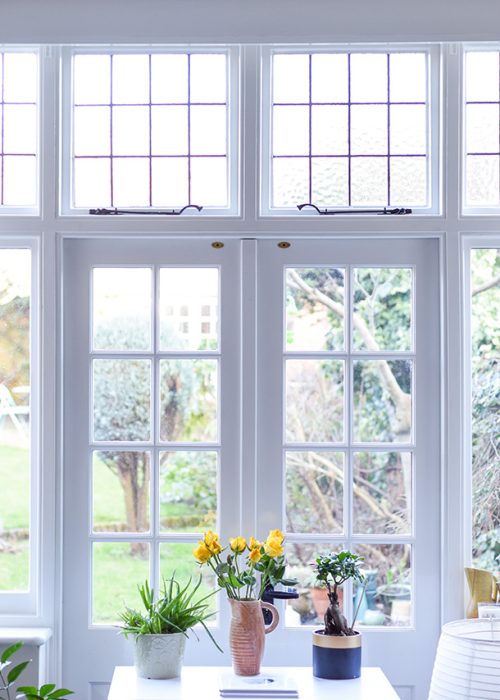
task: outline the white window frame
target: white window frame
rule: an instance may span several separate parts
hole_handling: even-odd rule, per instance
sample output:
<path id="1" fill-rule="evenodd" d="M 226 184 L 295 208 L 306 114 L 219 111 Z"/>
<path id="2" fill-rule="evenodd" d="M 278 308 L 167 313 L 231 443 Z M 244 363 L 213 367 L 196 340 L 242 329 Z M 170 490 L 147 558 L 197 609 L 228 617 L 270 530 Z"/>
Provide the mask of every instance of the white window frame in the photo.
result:
<path id="1" fill-rule="evenodd" d="M 10 45 L 0 44 L 0 52 L 15 53 L 31 53 L 36 55 L 37 59 L 37 77 L 38 87 L 36 97 L 36 126 L 37 130 L 36 137 L 36 190 L 37 196 L 35 205 L 31 207 L 14 205 L 0 205 L 0 217 L 17 216 L 35 217 L 40 215 L 41 153 L 43 139 L 42 135 L 41 114 L 42 77 L 41 62 L 42 57 L 40 47 L 31 45 Z"/>
<path id="2" fill-rule="evenodd" d="M 261 143 L 260 215 L 264 217 L 274 216 L 287 217 L 298 216 L 299 212 L 293 208 L 272 206 L 271 200 L 272 192 L 272 57 L 277 54 L 358 53 L 385 53 L 424 52 L 427 56 L 428 111 L 427 116 L 428 154 L 427 172 L 429 187 L 429 205 L 425 207 L 413 207 L 413 215 L 438 216 L 442 211 L 441 195 L 441 167 L 440 142 L 441 104 L 440 100 L 441 80 L 441 58 L 439 46 L 426 44 L 333 44 L 331 45 L 301 45 L 264 47 L 261 52 L 261 128 L 262 132 Z M 300 216 L 308 218 L 319 216 L 309 207 L 300 212 Z M 352 206 L 345 207 L 346 211 L 353 212 L 369 207 Z M 336 210 L 345 208 L 333 206 Z"/>
<path id="3" fill-rule="evenodd" d="M 240 99 L 239 94 L 240 52 L 236 46 L 198 45 L 186 45 L 155 46 L 139 45 L 135 46 L 125 45 L 75 46 L 62 48 L 61 57 L 61 85 L 60 108 L 61 117 L 60 148 L 60 172 L 59 211 L 62 216 L 91 217 L 87 208 L 72 206 L 72 146 L 73 134 L 72 111 L 72 69 L 73 57 L 77 54 L 105 54 L 118 53 L 122 54 L 209 53 L 225 54 L 227 61 L 227 172 L 228 207 L 218 207 L 204 206 L 201 212 L 189 209 L 183 216 L 198 217 L 215 217 L 240 216 L 240 181 L 239 132 L 240 126 L 239 107 Z M 133 217 L 141 217 L 140 210 L 150 207 L 134 207 L 139 210 Z M 172 207 L 165 206 L 156 208 L 168 211 Z M 159 216 L 162 220 L 179 217 Z"/>
<path id="4" fill-rule="evenodd" d="M 0 591 L 0 621 L 4 615 L 36 616 L 40 608 L 40 537 L 41 529 L 40 488 L 41 477 L 40 470 L 40 445 L 41 441 L 40 428 L 40 382 L 41 378 L 40 367 L 41 352 L 40 333 L 40 265 L 39 242 L 36 238 L 25 236 L 17 238 L 0 236 L 0 248 L 29 250 L 31 255 L 30 338 L 30 441 L 29 445 L 30 467 L 30 495 L 29 504 L 30 508 L 29 521 L 29 589 L 25 592 Z M 8 497 L 7 493 L 1 497 Z"/>

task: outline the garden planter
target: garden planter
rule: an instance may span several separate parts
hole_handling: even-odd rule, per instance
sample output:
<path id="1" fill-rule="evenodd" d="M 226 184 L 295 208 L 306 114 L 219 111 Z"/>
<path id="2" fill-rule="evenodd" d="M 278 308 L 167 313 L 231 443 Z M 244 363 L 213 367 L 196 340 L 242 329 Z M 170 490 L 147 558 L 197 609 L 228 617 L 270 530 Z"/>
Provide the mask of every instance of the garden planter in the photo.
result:
<path id="1" fill-rule="evenodd" d="M 181 671 L 186 638 L 181 632 L 172 634 L 153 634 L 137 635 L 135 639 L 135 663 L 139 677 L 153 679 L 166 679 L 178 677 Z"/>
<path id="2" fill-rule="evenodd" d="M 361 634 L 357 632 L 353 635 L 347 636 L 325 635 L 322 630 L 313 631 L 313 675 L 319 678 L 340 680 L 358 678 L 361 672 Z"/>

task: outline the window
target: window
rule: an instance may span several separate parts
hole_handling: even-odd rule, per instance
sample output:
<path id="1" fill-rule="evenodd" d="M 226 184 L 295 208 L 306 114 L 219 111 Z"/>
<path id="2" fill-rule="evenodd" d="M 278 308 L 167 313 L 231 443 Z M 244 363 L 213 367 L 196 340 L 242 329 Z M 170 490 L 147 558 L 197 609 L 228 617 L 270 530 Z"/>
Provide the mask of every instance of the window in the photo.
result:
<path id="1" fill-rule="evenodd" d="M 38 116 L 38 56 L 34 52 L 0 51 L 0 213 L 8 213 L 15 209 L 35 209 L 38 201 L 37 188 Z"/>
<path id="2" fill-rule="evenodd" d="M 364 50 L 347 52 L 340 50 L 334 54 L 326 51 L 310 53 L 271 51 L 266 68 L 270 75 L 270 132 L 263 151 L 270 168 L 263 190 L 269 197 L 270 212 L 295 211 L 298 204 L 312 203 L 319 207 L 349 209 L 372 207 L 412 207 L 424 212 L 433 206 L 432 179 L 436 177 L 436 164 L 432 157 L 430 80 L 431 56 L 428 50 L 382 51 Z"/>
<path id="3" fill-rule="evenodd" d="M 230 213 L 236 206 L 234 184 L 236 169 L 234 140 L 236 135 L 230 116 L 233 105 L 235 62 L 227 50 L 211 51 L 136 52 L 119 50 L 98 53 L 78 50 L 66 56 L 66 90 L 72 94 L 71 115 L 67 115 L 67 140 L 71 121 L 71 145 L 67 147 L 63 167 L 70 180 L 69 210 L 79 211 L 107 207 L 180 209 L 188 205 L 196 205 L 211 213 Z"/>

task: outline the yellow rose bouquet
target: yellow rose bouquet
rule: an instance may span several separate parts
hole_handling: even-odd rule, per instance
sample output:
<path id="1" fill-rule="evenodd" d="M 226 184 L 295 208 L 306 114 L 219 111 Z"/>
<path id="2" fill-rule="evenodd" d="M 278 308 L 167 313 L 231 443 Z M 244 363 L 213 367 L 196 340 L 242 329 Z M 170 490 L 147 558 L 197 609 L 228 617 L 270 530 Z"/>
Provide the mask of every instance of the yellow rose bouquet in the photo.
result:
<path id="1" fill-rule="evenodd" d="M 225 589 L 229 598 L 240 600 L 255 600 L 261 598 L 267 585 L 275 586 L 280 583 L 286 585 L 293 585 L 297 581 L 284 578 L 286 566 L 283 543 L 284 539 L 283 533 L 277 529 L 269 532 L 267 539 L 262 543 L 252 536 L 248 541 L 242 536 L 231 538 L 228 547 L 223 548 L 216 533 L 210 531 L 206 532 L 198 545 L 193 551 L 193 555 L 200 565 L 208 564 L 214 572 L 219 586 Z M 226 556 L 222 556 L 227 551 Z"/>

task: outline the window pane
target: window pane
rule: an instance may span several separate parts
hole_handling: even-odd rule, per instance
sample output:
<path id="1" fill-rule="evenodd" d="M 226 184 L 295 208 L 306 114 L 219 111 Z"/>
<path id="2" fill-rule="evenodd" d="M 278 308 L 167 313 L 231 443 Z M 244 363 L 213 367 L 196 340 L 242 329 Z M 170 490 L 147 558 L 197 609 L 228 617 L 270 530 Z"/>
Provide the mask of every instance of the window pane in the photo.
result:
<path id="1" fill-rule="evenodd" d="M 218 435 L 218 364 L 217 360 L 191 359 L 182 360 L 160 360 L 160 440 L 171 442 L 216 442 Z"/>
<path id="2" fill-rule="evenodd" d="M 286 532 L 295 533 L 312 533 L 341 534 L 343 530 L 343 496 L 344 474 L 344 453 L 322 451 L 316 452 L 286 451 L 286 493 L 285 498 L 287 519 Z"/>
<path id="3" fill-rule="evenodd" d="M 173 451 L 160 453 L 160 481 L 159 494 L 160 530 L 164 532 L 199 532 L 208 529 L 216 530 L 217 522 L 218 496 L 217 453 L 200 451 Z"/>
<path id="4" fill-rule="evenodd" d="M 0 493 L 4 495 L 0 502 L 0 529 L 1 535 L 0 558 L 0 591 L 22 592 L 28 590 L 30 581 L 29 548 L 30 542 L 30 322 L 31 296 L 31 254 L 29 250 L 2 248 L 0 252 Z"/>
<path id="5" fill-rule="evenodd" d="M 167 579 L 173 576 L 181 583 L 187 584 L 190 577 L 195 584 L 201 576 L 202 581 L 196 597 L 201 598 L 213 592 L 216 588 L 215 576 L 207 565 L 200 568 L 193 556 L 193 550 L 196 546 L 196 540 L 191 543 L 160 543 L 159 550 L 160 577 Z M 217 608 L 217 598 L 214 596 L 206 602 L 210 603 L 209 608 L 215 613 Z M 210 624 L 211 619 L 206 623 Z"/>
<path id="6" fill-rule="evenodd" d="M 119 620 L 119 614 L 125 607 L 140 608 L 141 604 L 137 586 L 149 578 L 149 544 L 144 542 L 99 542 L 92 545 L 92 553 L 93 594 L 92 601 L 92 624 L 117 624 Z"/>
<path id="7" fill-rule="evenodd" d="M 345 292 L 344 285 L 345 270 L 341 268 L 286 268 L 286 349 L 303 351 L 340 350 L 344 349 L 344 296 Z"/>
<path id="8" fill-rule="evenodd" d="M 466 201 L 469 206 L 497 206 L 500 202 L 500 183 L 499 179 L 500 167 L 500 156 L 497 155 L 493 156 L 467 156 L 466 165 Z"/>
<path id="9" fill-rule="evenodd" d="M 93 350 L 148 350 L 151 346 L 151 268 L 94 268 L 93 273 Z"/>
<path id="10" fill-rule="evenodd" d="M 35 53 L 0 52 L 0 72 L 2 76 L 0 83 L 0 206 L 35 207 L 37 202 L 37 182 L 38 118 L 38 59 Z"/>
<path id="11" fill-rule="evenodd" d="M 363 595 L 361 586 L 356 584 L 353 603 L 355 610 L 359 603 L 357 626 L 376 626 L 407 627 L 412 624 L 412 595 L 411 546 L 400 544 L 391 545 L 387 544 L 357 545 L 355 553 L 364 557 L 363 570 L 367 580 L 366 590 Z"/>
<path id="12" fill-rule="evenodd" d="M 353 415 L 353 438 L 355 442 L 410 442 L 412 434 L 412 362 L 401 360 L 355 361 L 353 367 L 354 410 Z"/>
<path id="13" fill-rule="evenodd" d="M 228 108 L 226 94 L 227 72 L 227 58 L 225 54 L 113 54 L 109 56 L 78 55 L 74 57 L 73 88 L 73 207 L 153 207 L 180 208 L 191 203 L 204 207 L 228 207 L 228 136 L 227 132 Z M 100 72 L 94 87 L 92 82 L 93 70 Z M 104 156 L 112 161 L 106 165 L 99 160 Z M 168 162 L 160 162 L 159 158 L 168 158 Z"/>
<path id="14" fill-rule="evenodd" d="M 93 532 L 122 532 L 133 533 L 148 532 L 150 528 L 150 495 L 151 457 L 149 453 L 134 451 L 102 451 L 93 453 Z"/>
<path id="15" fill-rule="evenodd" d="M 409 351 L 412 345 L 411 332 L 412 300 L 412 270 L 405 268 L 353 268 L 353 349 L 375 351 L 381 350 L 398 351 Z"/>
<path id="16" fill-rule="evenodd" d="M 427 174 L 428 140 L 427 53 L 411 54 L 361 53 L 284 55 L 273 55 L 272 118 L 273 129 L 271 150 L 272 170 L 271 203 L 274 207 L 292 208 L 309 200 L 319 206 L 360 207 L 392 205 L 396 200 L 399 206 L 427 206 L 429 186 Z M 394 179 L 388 163 L 397 154 L 407 159 L 394 161 Z"/>
<path id="17" fill-rule="evenodd" d="M 300 443 L 312 442 L 338 442 L 343 440 L 344 434 L 344 362 L 335 360 L 286 360 L 286 441 Z"/>
<path id="18" fill-rule="evenodd" d="M 219 271 L 215 268 L 161 268 L 160 273 L 160 300 L 159 304 L 160 350 L 216 350 L 218 345 L 219 301 Z M 209 327 L 202 328 L 202 319 L 210 323 Z"/>
<path id="19" fill-rule="evenodd" d="M 93 410 L 94 440 L 99 441 L 147 441 L 151 439 L 150 416 L 151 390 L 151 364 L 149 360 L 124 360 L 93 360 L 93 388 L 94 406 Z"/>
<path id="20" fill-rule="evenodd" d="M 500 249 L 496 248 L 471 250 L 471 314 L 472 336 L 471 340 L 472 376 L 472 508 L 473 520 L 472 551 L 474 566 L 494 572 L 498 571 L 500 559 L 500 413 L 499 408 L 500 386 Z"/>
<path id="21" fill-rule="evenodd" d="M 476 101 L 485 102 L 496 102 L 499 98 L 499 74 L 500 66 L 499 53 L 492 51 L 485 52 L 479 51 L 475 52 L 469 51 L 466 55 L 465 67 L 466 71 L 466 102 L 472 102 Z"/>
<path id="22" fill-rule="evenodd" d="M 412 454 L 408 452 L 356 452 L 353 457 L 353 513 L 354 519 L 353 528 L 354 534 L 398 534 L 407 535 L 411 534 L 412 482 Z"/>

